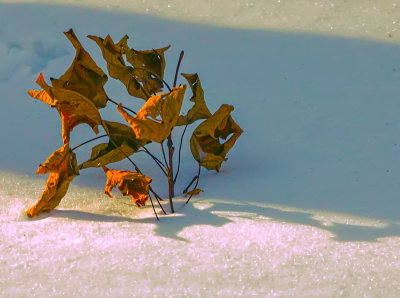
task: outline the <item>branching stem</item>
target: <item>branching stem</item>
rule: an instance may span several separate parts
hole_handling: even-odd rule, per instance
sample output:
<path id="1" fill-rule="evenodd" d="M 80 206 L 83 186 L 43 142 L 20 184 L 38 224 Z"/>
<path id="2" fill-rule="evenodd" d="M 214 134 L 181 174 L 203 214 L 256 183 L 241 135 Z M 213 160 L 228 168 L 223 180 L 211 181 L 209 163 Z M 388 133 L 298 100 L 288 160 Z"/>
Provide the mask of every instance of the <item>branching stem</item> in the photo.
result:
<path id="1" fill-rule="evenodd" d="M 168 174 L 167 172 L 168 170 L 164 164 L 155 156 L 146 148 L 145 147 L 141 147 L 144 149 L 143 152 L 147 153 L 155 162 L 160 168 L 165 175 L 167 176 Z"/>
<path id="2" fill-rule="evenodd" d="M 129 160 L 134 167 L 136 171 L 137 172 L 141 174 L 143 173 L 140 170 L 130 157 L 118 146 L 117 145 L 111 137 L 111 136 L 106 129 L 107 136 L 108 134 L 109 139 L 114 146 Z M 149 186 L 149 190 L 157 197 L 159 198 L 159 197 L 152 188 L 153 187 Z M 160 203 L 161 202 L 158 202 L 160 206 L 164 213 L 165 215 L 166 213 Z M 104 128 L 105 125 L 102 119 L 102 124 Z"/>

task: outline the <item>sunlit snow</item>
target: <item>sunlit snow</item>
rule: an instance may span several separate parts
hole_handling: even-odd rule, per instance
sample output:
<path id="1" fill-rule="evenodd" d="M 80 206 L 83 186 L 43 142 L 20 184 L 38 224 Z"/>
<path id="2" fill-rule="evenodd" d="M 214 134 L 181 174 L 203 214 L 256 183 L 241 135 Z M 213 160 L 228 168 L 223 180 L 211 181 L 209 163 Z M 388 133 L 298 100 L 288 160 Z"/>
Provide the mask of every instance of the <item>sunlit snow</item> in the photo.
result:
<path id="1" fill-rule="evenodd" d="M 54 5 L 47 1 L 0 1 L 0 90 L 2 107 L 0 111 L 0 297 L 96 297 L 153 297 L 274 296 L 319 297 L 400 297 L 400 131 L 399 110 L 400 90 L 399 1 L 212 1 L 144 1 L 63 1 L 67 5 Z M 57 209 L 30 220 L 23 214 L 42 194 L 46 177 L 34 176 L 38 165 L 62 145 L 59 116 L 55 111 L 29 97 L 26 90 L 37 88 L 34 83 L 39 71 L 47 78 L 61 76 L 74 58 L 74 50 L 62 33 L 71 27 L 99 65 L 105 69 L 99 50 L 93 42 L 84 37 L 89 34 L 104 36 L 108 33 L 117 40 L 125 34 L 130 35 L 129 43 L 140 49 L 156 48 L 171 44 L 167 54 L 166 81 L 172 80 L 180 50 L 185 50 L 181 72 L 199 72 L 209 108 L 214 111 L 223 103 L 235 105 L 233 117 L 245 131 L 228 157 L 219 174 L 203 171 L 199 186 L 205 191 L 186 205 L 183 197 L 176 199 L 176 214 L 163 216 L 157 207 L 161 221 L 156 220 L 151 205 L 138 209 L 130 199 L 113 192 L 113 199 L 103 195 L 105 176 L 101 170 L 93 169 L 82 171 Z M 166 184 L 157 168 L 143 155 L 138 154 L 135 160 L 153 179 L 153 185 L 163 197 L 167 197 Z M 189 147 L 184 147 L 182 175 L 176 187 L 179 193 L 197 172 Z M 110 97 L 136 108 L 144 102 L 129 98 L 121 85 L 110 78 L 106 89 Z M 71 145 L 94 136 L 89 127 L 77 126 L 71 136 Z M 123 121 L 111 106 L 101 112 L 105 119 Z M 89 147 L 82 147 L 77 152 L 79 162 L 90 155 Z M 129 162 L 109 166 L 132 170 Z"/>

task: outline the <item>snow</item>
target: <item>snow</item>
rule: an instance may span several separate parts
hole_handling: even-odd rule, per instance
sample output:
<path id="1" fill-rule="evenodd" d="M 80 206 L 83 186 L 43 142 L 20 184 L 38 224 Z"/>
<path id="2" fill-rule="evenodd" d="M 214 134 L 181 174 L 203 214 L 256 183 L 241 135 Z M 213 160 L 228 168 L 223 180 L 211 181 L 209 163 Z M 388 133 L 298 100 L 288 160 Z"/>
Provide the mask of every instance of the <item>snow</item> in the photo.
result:
<path id="1" fill-rule="evenodd" d="M 400 85 L 400 58 L 398 28 L 400 3 L 396 1 L 347 1 L 284 1 L 213 1 L 203 5 L 198 2 L 152 1 L 134 1 L 64 1 L 67 6 L 47 2 L 22 4 L 0 2 L 0 126 L 0 293 L 0 297 L 51 296 L 115 297 L 138 296 L 219 296 L 396 297 L 400 296 L 400 220 L 399 216 L 400 170 L 400 123 L 398 116 Z M 59 115 L 48 107 L 29 98 L 25 91 L 37 88 L 34 83 L 38 73 L 43 71 L 45 78 L 60 76 L 67 68 L 74 57 L 74 50 L 62 33 L 71 28 L 101 67 L 106 68 L 96 45 L 84 37 L 89 34 L 104 36 L 109 33 L 116 40 L 128 33 L 130 44 L 143 49 L 173 45 L 167 52 L 166 80 L 171 82 L 180 49 L 185 49 L 182 72 L 199 72 L 209 108 L 214 111 L 224 102 L 235 106 L 233 117 L 245 131 L 228 157 L 219 174 L 203 171 L 199 186 L 206 191 L 186 205 L 183 198 L 176 198 L 176 215 L 161 216 L 157 223 L 150 205 L 138 210 L 131 201 L 114 191 L 111 199 L 103 194 L 105 175 L 101 170 L 89 169 L 74 180 L 68 194 L 55 211 L 29 220 L 23 212 L 37 200 L 44 188 L 45 177 L 34 176 L 38 164 L 61 145 Z M 164 198 L 167 194 L 165 182 L 158 171 L 144 155 L 138 155 L 134 160 L 154 179 L 153 185 Z M 186 146 L 177 191 L 181 191 L 196 173 L 196 167 Z M 119 83 L 109 79 L 107 91 L 111 98 L 137 109 L 143 101 L 132 101 Z M 90 128 L 79 125 L 71 135 L 71 146 L 94 136 Z M 101 112 L 106 120 L 122 120 L 111 106 Z M 89 157 L 88 146 L 76 151 L 80 162 Z M 115 168 L 132 169 L 128 163 L 119 163 Z M 335 30 L 326 29 L 331 22 Z"/>

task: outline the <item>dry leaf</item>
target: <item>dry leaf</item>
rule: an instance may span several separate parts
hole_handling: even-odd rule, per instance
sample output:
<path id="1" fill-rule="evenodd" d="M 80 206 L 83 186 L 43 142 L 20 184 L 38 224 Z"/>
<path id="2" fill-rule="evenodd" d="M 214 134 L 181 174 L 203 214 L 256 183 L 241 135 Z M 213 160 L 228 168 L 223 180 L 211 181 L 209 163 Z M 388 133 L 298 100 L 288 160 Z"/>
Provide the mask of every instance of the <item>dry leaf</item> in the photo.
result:
<path id="1" fill-rule="evenodd" d="M 127 37 L 126 36 L 116 45 L 108 34 L 105 39 L 95 36 L 88 36 L 88 37 L 96 42 L 96 43 L 100 48 L 102 52 L 103 58 L 106 60 L 108 72 L 111 77 L 119 80 L 125 85 L 127 90 L 130 95 L 141 98 L 147 100 L 151 95 L 140 83 L 139 78 L 141 71 L 126 65 L 122 54 L 123 52 L 121 45 Z"/>
<path id="2" fill-rule="evenodd" d="M 30 217 L 36 216 L 43 212 L 49 212 L 59 205 L 60 201 L 65 195 L 68 189 L 70 183 L 76 175 L 79 175 L 76 158 L 75 154 L 71 150 L 67 144 L 50 155 L 44 164 L 39 166 L 36 174 L 41 174 L 50 173 L 49 177 L 46 184 L 46 187 L 40 198 L 36 204 L 26 211 L 26 214 Z"/>
<path id="3" fill-rule="evenodd" d="M 105 107 L 108 99 L 103 86 L 107 81 L 107 76 L 96 64 L 91 57 L 82 46 L 72 29 L 68 30 L 70 31 L 64 33 L 70 41 L 76 50 L 76 54 L 73 62 L 69 69 L 58 79 L 51 79 L 53 88 L 72 90 L 81 94 L 94 103 L 97 108 Z"/>
<path id="4" fill-rule="evenodd" d="M 37 91 L 29 90 L 28 94 L 33 97 L 46 103 L 52 107 L 55 107 L 61 116 L 62 124 L 62 133 L 64 144 L 69 143 L 70 133 L 74 127 L 82 123 L 88 124 L 97 135 L 98 131 L 98 125 L 101 124 L 101 117 L 95 105 L 83 95 L 77 92 L 70 90 L 51 87 L 47 85 L 43 78 L 42 72 L 40 73 L 36 82 L 45 90 Z"/>
<path id="5" fill-rule="evenodd" d="M 149 93 L 147 94 L 153 94 L 158 92 L 162 89 L 163 85 L 163 81 L 162 80 L 164 75 L 165 63 L 164 53 L 170 46 L 165 47 L 160 49 L 154 49 L 150 50 L 142 51 L 135 50 L 128 47 L 127 42 L 128 36 L 125 36 L 120 42 L 121 47 L 126 57 L 126 59 L 133 67 L 136 71 L 137 79 L 142 84 L 144 89 Z"/>
<path id="6" fill-rule="evenodd" d="M 101 163 L 101 165 L 105 165 L 116 162 L 122 160 L 131 155 L 135 152 L 142 146 L 143 146 L 147 143 L 136 139 L 135 135 L 130 127 L 126 125 L 115 122 L 107 121 L 103 121 L 103 126 L 110 136 L 113 142 L 103 143 L 96 146 L 92 148 L 91 158 L 79 166 L 80 169 L 91 167 L 99 167 Z M 115 144 L 114 146 L 113 141 Z"/>
<path id="7" fill-rule="evenodd" d="M 209 170 L 215 170 L 218 172 L 221 166 L 222 162 L 227 160 L 225 156 L 241 134 L 244 131 L 235 123 L 230 114 L 234 110 L 233 106 L 224 104 L 209 118 L 200 124 L 195 130 L 190 140 L 190 145 L 193 156 L 204 167 Z M 230 135 L 230 138 L 222 144 L 219 139 L 226 140 Z"/>
<path id="8" fill-rule="evenodd" d="M 186 116 L 180 116 L 177 123 L 177 126 L 191 124 L 196 121 L 200 119 L 208 119 L 212 115 L 206 105 L 204 98 L 204 93 L 199 79 L 198 74 L 181 74 L 188 82 L 191 88 L 193 95 L 190 100 L 194 103 L 193 107 L 189 110 Z"/>
<path id="9" fill-rule="evenodd" d="M 201 189 L 196 188 L 190 191 L 188 191 L 184 193 L 185 195 L 185 197 L 197 195 L 201 193 L 202 192 L 204 191 Z"/>
<path id="10" fill-rule="evenodd" d="M 127 196 L 127 195 L 131 196 L 134 202 L 138 207 L 145 206 L 146 201 L 148 200 L 149 192 L 149 185 L 153 179 L 139 173 L 129 171 L 111 170 L 104 166 L 102 166 L 103 170 L 107 175 L 107 180 L 104 193 L 111 197 L 110 191 L 119 184 L 118 188 L 122 194 L 122 195 Z"/>
<path id="11" fill-rule="evenodd" d="M 140 109 L 135 117 L 130 115 L 120 106 L 118 106 L 118 110 L 127 122 L 129 123 L 135 134 L 137 139 L 142 140 L 147 140 L 162 143 L 170 134 L 177 122 L 186 88 L 186 85 L 178 87 L 174 87 L 172 91 L 169 93 L 160 94 L 150 97 L 141 109 Z"/>

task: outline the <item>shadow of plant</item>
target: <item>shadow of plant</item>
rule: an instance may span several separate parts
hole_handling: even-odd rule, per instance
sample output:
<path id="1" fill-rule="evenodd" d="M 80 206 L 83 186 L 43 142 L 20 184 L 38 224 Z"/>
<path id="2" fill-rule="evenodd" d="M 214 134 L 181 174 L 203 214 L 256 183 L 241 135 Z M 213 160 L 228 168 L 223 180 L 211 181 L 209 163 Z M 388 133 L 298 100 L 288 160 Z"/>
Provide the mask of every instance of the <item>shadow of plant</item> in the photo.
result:
<path id="1" fill-rule="evenodd" d="M 210 202 L 208 208 L 202 209 L 197 208 L 192 204 L 177 204 L 177 214 L 161 217 L 159 222 L 154 218 L 131 218 L 123 216 L 117 216 L 105 215 L 73 210 L 56 210 L 44 216 L 37 218 L 42 219 L 46 217 L 66 218 L 76 220 L 80 220 L 102 222 L 119 222 L 142 223 L 156 224 L 155 235 L 183 241 L 189 241 L 179 236 L 180 232 L 187 227 L 203 225 L 209 225 L 215 227 L 220 227 L 233 221 L 232 218 L 242 218 L 260 221 L 264 220 L 281 222 L 283 223 L 304 225 L 314 227 L 331 232 L 334 235 L 332 239 L 340 242 L 355 241 L 363 241 L 374 242 L 383 237 L 400 237 L 400 224 L 391 222 L 384 226 L 364 226 L 336 223 L 326 225 L 321 221 L 313 218 L 313 214 L 308 212 L 284 211 L 273 208 L 256 206 L 248 203 Z"/>

